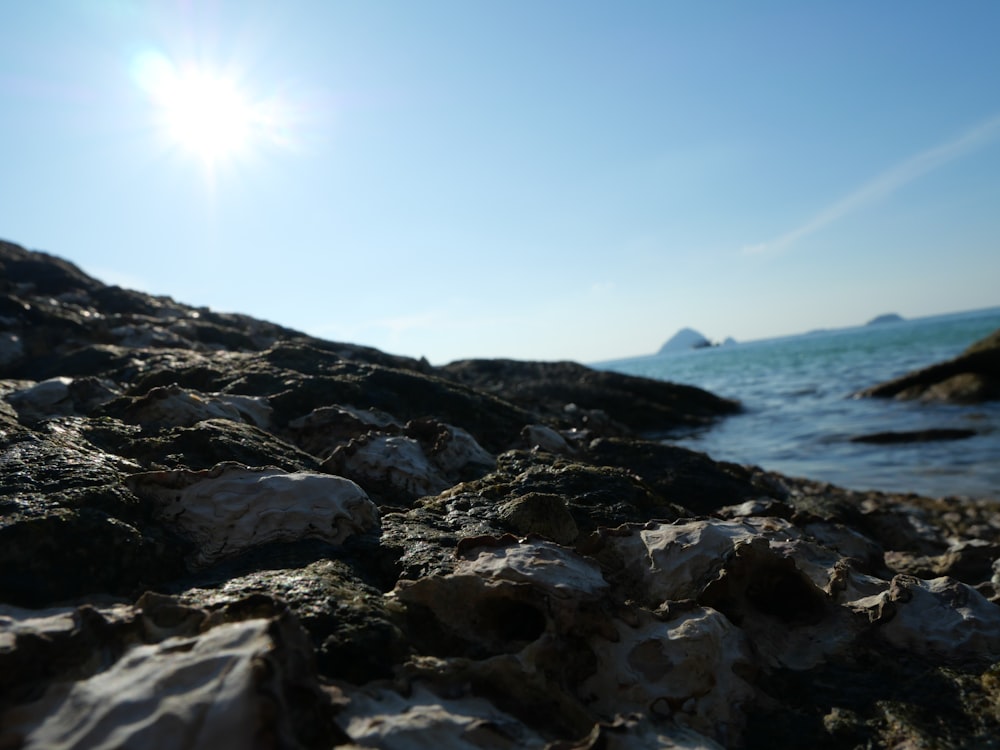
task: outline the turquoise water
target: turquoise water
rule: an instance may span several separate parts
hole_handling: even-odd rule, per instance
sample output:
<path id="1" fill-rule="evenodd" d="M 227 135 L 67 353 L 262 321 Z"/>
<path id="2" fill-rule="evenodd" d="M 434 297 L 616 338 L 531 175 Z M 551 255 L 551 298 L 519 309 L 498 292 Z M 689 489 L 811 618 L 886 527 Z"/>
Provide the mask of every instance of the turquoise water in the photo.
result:
<path id="1" fill-rule="evenodd" d="M 985 310 L 845 329 L 712 348 L 601 363 L 600 368 L 702 387 L 719 395 L 740 400 L 746 413 L 724 419 L 712 427 L 666 435 L 666 441 L 707 453 L 715 459 L 754 464 L 787 474 L 826 481 L 850 488 L 919 493 L 930 496 L 964 496 L 1000 498 L 1000 403 L 962 406 L 851 398 L 852 392 L 956 355 L 969 345 L 1000 327 L 1000 307 Z M 851 437 L 878 432 L 918 430 L 934 427 L 975 429 L 977 436 L 963 440 L 894 445 L 875 445 L 849 442 Z"/>

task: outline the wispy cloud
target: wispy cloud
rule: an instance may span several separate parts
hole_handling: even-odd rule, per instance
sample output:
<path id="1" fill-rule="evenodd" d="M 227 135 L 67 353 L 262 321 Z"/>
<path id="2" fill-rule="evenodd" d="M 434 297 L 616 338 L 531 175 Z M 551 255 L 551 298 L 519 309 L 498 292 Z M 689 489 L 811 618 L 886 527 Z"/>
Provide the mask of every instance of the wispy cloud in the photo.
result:
<path id="1" fill-rule="evenodd" d="M 744 247 L 743 254 L 775 254 L 788 249 L 800 240 L 855 211 L 888 196 L 903 186 L 936 169 L 966 154 L 982 147 L 1000 136 L 1000 114 L 976 126 L 959 137 L 915 155 L 877 176 L 846 196 L 826 208 L 801 225 L 770 241 Z"/>

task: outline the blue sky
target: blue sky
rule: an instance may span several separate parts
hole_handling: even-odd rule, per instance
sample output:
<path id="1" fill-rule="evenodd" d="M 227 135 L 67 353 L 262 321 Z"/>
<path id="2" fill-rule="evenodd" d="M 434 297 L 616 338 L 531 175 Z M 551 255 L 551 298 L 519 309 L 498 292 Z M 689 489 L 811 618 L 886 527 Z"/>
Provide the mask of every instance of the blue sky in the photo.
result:
<path id="1" fill-rule="evenodd" d="M 356 342 L 441 363 L 467 357 L 602 360 L 653 352 L 680 327 L 692 326 L 712 338 L 746 340 L 855 324 L 890 310 L 909 317 L 1000 305 L 1000 2 L 711 2 L 549 0 L 389 2 L 44 0 L 0 3 L 0 237 L 67 258 L 103 280 L 219 310 L 247 313 L 331 339 Z"/>

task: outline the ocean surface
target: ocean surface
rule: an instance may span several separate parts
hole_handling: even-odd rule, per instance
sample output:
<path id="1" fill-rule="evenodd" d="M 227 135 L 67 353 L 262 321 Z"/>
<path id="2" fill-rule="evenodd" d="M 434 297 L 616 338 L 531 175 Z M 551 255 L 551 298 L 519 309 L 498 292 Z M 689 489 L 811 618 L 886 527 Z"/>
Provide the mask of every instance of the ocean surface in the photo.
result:
<path id="1" fill-rule="evenodd" d="M 1000 498 L 1000 402 L 963 406 L 850 397 L 855 391 L 957 355 L 969 345 L 1000 327 L 1000 307 L 989 309 L 836 330 L 600 363 L 598 368 L 693 385 L 741 402 L 746 413 L 724 418 L 711 427 L 668 434 L 664 441 L 707 453 L 714 459 L 757 465 L 789 475 L 826 481 L 852 489 L 912 492 L 932 497 L 957 496 Z M 883 445 L 850 442 L 852 437 L 887 431 L 908 431 L 931 428 L 975 429 L 977 436 L 961 440 Z"/>

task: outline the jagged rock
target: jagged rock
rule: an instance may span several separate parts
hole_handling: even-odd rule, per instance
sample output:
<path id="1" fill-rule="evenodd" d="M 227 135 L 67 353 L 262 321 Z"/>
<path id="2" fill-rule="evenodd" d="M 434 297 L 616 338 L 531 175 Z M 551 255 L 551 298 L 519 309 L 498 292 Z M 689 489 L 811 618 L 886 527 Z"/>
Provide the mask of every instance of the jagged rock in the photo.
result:
<path id="1" fill-rule="evenodd" d="M 982 584 L 990 579 L 993 566 L 1000 560 L 1000 544 L 982 539 L 965 539 L 956 543 L 945 552 L 939 555 L 923 556 L 896 551 L 888 553 L 886 563 L 893 571 L 928 579 L 946 576 L 954 578 L 971 585 Z"/>
<path id="2" fill-rule="evenodd" d="M 0 601 L 26 606 L 41 606 L 61 599 L 103 592 L 126 595 L 177 573 L 179 560 L 168 532 L 155 524 L 140 502 L 122 483 L 126 473 L 141 468 L 135 463 L 97 448 L 84 437 L 78 417 L 49 420 L 34 431 L 18 426 L 0 430 Z"/>
<path id="3" fill-rule="evenodd" d="M 872 622 L 877 624 L 880 636 L 899 649 L 943 658 L 950 662 L 973 660 L 995 661 L 1000 655 L 1000 609 L 970 587 L 947 576 L 924 581 L 911 576 L 897 575 L 886 591 L 852 602 L 852 608 L 867 615 Z"/>
<path id="4" fill-rule="evenodd" d="M 520 362 L 508 360 L 466 360 L 448 364 L 440 370 L 446 376 L 496 395 L 556 421 L 560 427 L 592 427 L 596 411 L 602 412 L 615 423 L 624 426 L 624 432 L 663 432 L 681 425 L 702 424 L 723 415 L 739 412 L 740 408 L 736 402 L 720 398 L 698 388 L 605 371 L 597 371 L 572 362 Z M 567 411 L 566 405 L 574 405 L 577 409 Z"/>
<path id="5" fill-rule="evenodd" d="M 59 416 L 82 415 L 88 414 L 120 395 L 120 388 L 108 379 L 91 377 L 55 377 L 36 383 L 26 384 L 22 387 L 14 387 L 3 397 L 13 408 L 21 421 L 26 424 L 32 424 Z M 10 384 L 17 381 L 5 381 Z"/>
<path id="6" fill-rule="evenodd" d="M 497 461 L 465 430 L 428 419 L 409 421 L 402 430 L 402 435 L 368 432 L 337 447 L 322 465 L 325 471 L 351 478 L 384 503 L 406 505 L 423 496 L 438 494 L 461 480 L 480 477 L 494 467 Z"/>
<path id="7" fill-rule="evenodd" d="M 307 562 L 300 566 L 274 567 L 281 564 L 272 554 L 263 558 L 266 564 L 251 560 L 234 569 L 230 566 L 217 566 L 190 581 L 182 581 L 172 587 L 183 604 L 203 609 L 214 609 L 233 605 L 255 595 L 273 596 L 284 602 L 310 636 L 316 653 L 319 673 L 326 678 L 345 680 L 358 684 L 392 677 L 394 668 L 409 655 L 410 649 L 391 612 L 380 588 L 385 582 L 377 568 L 372 568 L 370 556 L 363 561 L 321 559 Z M 307 555 L 301 559 L 310 560 L 314 555 Z"/>
<path id="8" fill-rule="evenodd" d="M 373 431 L 388 434 L 400 434 L 403 428 L 392 416 L 375 409 L 364 410 L 349 406 L 332 405 L 317 408 L 305 415 L 292 420 L 288 424 L 287 429 L 296 445 L 315 456 L 325 459 L 339 446 Z"/>
<path id="9" fill-rule="evenodd" d="M 509 511 L 508 503 L 530 495 L 556 495 L 565 499 L 568 512 L 580 534 L 590 533 L 599 526 L 617 526 L 627 522 L 660 519 L 672 520 L 688 514 L 684 508 L 668 502 L 655 493 L 637 477 L 626 469 L 609 466 L 599 466 L 536 452 L 511 451 L 498 456 L 496 471 L 477 480 L 456 485 L 437 496 L 423 500 L 422 507 L 435 512 L 446 513 L 458 521 L 468 514 L 480 522 L 489 521 L 497 524 L 497 510 L 502 504 Z M 460 523 L 455 528 L 464 528 L 463 535 L 470 536 L 490 532 L 474 531 Z M 517 531 L 517 526 L 509 527 L 501 523 L 499 528 Z M 507 511 L 508 523 L 513 521 Z"/>
<path id="10" fill-rule="evenodd" d="M 389 436 L 369 434 L 336 449 L 322 465 L 325 471 L 348 477 L 366 487 L 385 502 L 408 505 L 416 498 L 440 493 L 452 484 L 439 469 L 430 461 L 416 440 L 402 436 Z"/>
<path id="11" fill-rule="evenodd" d="M 747 713 L 756 695 L 752 682 L 756 667 L 747 637 L 722 614 L 710 608 L 697 607 L 689 609 L 678 607 L 656 616 L 648 611 L 639 611 L 627 622 L 616 620 L 611 638 L 597 637 L 591 641 L 596 661 L 594 673 L 579 687 L 585 703 L 607 722 L 624 712 L 665 718 L 713 738 L 728 747 L 738 744 L 743 733 Z"/>
<path id="12" fill-rule="evenodd" d="M 194 566 L 204 566 L 262 544 L 317 538 L 332 544 L 339 544 L 352 535 L 372 529 L 378 522 L 378 511 L 362 489 L 349 480 L 331 475 L 255 468 L 230 463 L 197 472 L 180 470 L 139 473 L 128 477 L 127 483 L 134 492 L 154 505 L 154 515 L 162 522 L 169 523 L 190 542 L 194 550 L 188 561 Z"/>
<path id="13" fill-rule="evenodd" d="M 586 448 L 584 454 L 594 464 L 625 467 L 632 471 L 664 499 L 687 508 L 696 513 L 709 513 L 723 506 L 760 496 L 764 490 L 754 484 L 748 470 L 735 464 L 717 463 L 704 454 L 656 442 L 615 438 L 594 439 Z"/>
<path id="14" fill-rule="evenodd" d="M 567 501 L 561 495 L 530 492 L 519 496 L 499 506 L 499 521 L 506 528 L 523 535 L 533 534 L 550 539 L 560 544 L 569 545 L 573 544 L 579 536 L 579 529 L 568 507 Z"/>
<path id="15" fill-rule="evenodd" d="M 981 402 L 1000 398 L 1000 329 L 967 348 L 963 353 L 953 359 L 918 370 L 865 389 L 856 394 L 857 397 L 892 397 L 903 400 L 910 399 L 966 403 Z"/>
<path id="16" fill-rule="evenodd" d="M 327 700 L 319 687 L 312 668 L 310 647 L 297 623 L 276 603 L 266 598 L 213 613 L 184 607 L 167 598 L 147 595 L 134 608 L 121 606 L 105 609 L 87 607 L 36 612 L 0 606 L 0 661 L 6 663 L 5 675 L 19 674 L 22 681 L 0 706 L 0 742 L 3 746 L 46 749 L 144 747 L 210 748 L 225 747 L 326 748 L 337 735 L 328 718 Z"/>
<path id="17" fill-rule="evenodd" d="M 134 459 L 147 468 L 186 468 L 194 470 L 210 469 L 217 464 L 229 461 L 252 466 L 270 465 L 291 472 L 301 471 L 320 472 L 320 461 L 274 434 L 246 424 L 226 419 L 212 419 L 199 422 L 190 427 L 173 428 L 128 434 L 118 444 L 119 453 Z M 90 431 L 90 439 L 108 448 L 116 434 L 121 433 L 114 421 L 109 420 L 99 424 L 107 428 L 99 436 Z"/>
<path id="18" fill-rule="evenodd" d="M 223 393 L 205 394 L 173 384 L 169 386 L 154 387 L 141 397 L 125 398 L 121 404 L 106 404 L 103 410 L 104 414 L 121 418 L 123 422 L 150 427 L 188 427 L 205 420 L 222 419 L 250 424 L 265 430 L 270 426 L 271 410 L 266 398 Z"/>
<path id="19" fill-rule="evenodd" d="M 405 750 L 432 747 L 453 750 L 497 750 L 523 748 L 542 750 L 548 745 L 541 736 L 510 715 L 500 710 L 490 702 L 473 696 L 453 698 L 438 695 L 424 685 L 417 684 L 404 696 L 390 689 L 350 690 L 348 706 L 337 715 L 337 722 L 353 740 L 364 747 Z"/>
<path id="20" fill-rule="evenodd" d="M 562 363 L 461 362 L 442 368 L 360 346 L 323 341 L 261 321 L 103 285 L 62 260 L 0 244 L 0 747 L 27 747 L 196 746 L 200 742 L 251 747 L 261 726 L 268 746 L 413 746 L 433 740 L 446 746 L 538 746 L 551 750 L 647 747 L 989 746 L 1000 730 L 997 631 L 1000 503 L 858 492 L 728 463 L 647 438 L 672 426 L 701 424 L 737 407 L 701 391 Z M 366 464 L 346 460 L 372 449 Z"/>

